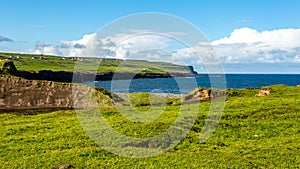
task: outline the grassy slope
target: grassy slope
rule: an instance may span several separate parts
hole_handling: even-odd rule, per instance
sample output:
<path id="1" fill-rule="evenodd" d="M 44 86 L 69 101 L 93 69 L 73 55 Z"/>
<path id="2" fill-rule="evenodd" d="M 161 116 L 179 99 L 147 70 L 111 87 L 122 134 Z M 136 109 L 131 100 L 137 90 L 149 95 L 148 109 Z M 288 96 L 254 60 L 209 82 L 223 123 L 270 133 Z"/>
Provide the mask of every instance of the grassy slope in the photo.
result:
<path id="1" fill-rule="evenodd" d="M 40 70 L 64 71 L 71 72 L 74 70 L 74 65 L 77 64 L 76 69 L 82 72 L 94 72 L 96 69 L 98 73 L 111 72 L 111 71 L 124 72 L 132 72 L 136 73 L 140 72 L 145 73 L 153 73 L 164 74 L 165 72 L 174 73 L 190 73 L 181 66 L 176 65 L 169 63 L 157 62 L 153 62 L 134 60 L 130 60 L 125 62 L 121 62 L 118 60 L 106 59 L 102 61 L 98 60 L 86 60 L 80 61 L 70 60 L 70 58 L 62 59 L 62 57 L 54 56 L 42 55 L 22 54 L 0 53 L 0 59 L 7 59 L 11 56 L 15 56 L 15 57 L 19 56 L 23 59 L 14 59 L 14 63 L 17 69 L 21 71 L 33 71 L 37 72 Z M 32 59 L 33 56 L 37 59 Z M 41 56 L 44 59 L 40 59 Z"/>
<path id="2" fill-rule="evenodd" d="M 0 148 L 0 168 L 50 168 L 66 164 L 71 164 L 78 168 L 171 168 L 285 168 L 296 168 L 300 166 L 300 97 L 300 87 L 292 87 L 276 86 L 273 93 L 266 97 L 253 97 L 258 90 L 243 90 L 229 91 L 230 95 L 227 99 L 226 106 L 222 119 L 215 133 L 203 144 L 197 143 L 199 132 L 203 123 L 203 118 L 207 113 L 210 103 L 206 102 L 201 104 L 198 120 L 186 139 L 170 151 L 155 157 L 140 159 L 135 159 L 120 157 L 105 151 L 92 142 L 82 129 L 74 111 L 37 112 L 37 114 L 15 113 L 0 114 L 1 127 Z M 155 134 L 171 124 L 176 117 L 168 117 L 178 110 L 178 106 L 169 106 L 166 110 L 166 116 L 161 116 L 158 122 L 145 127 L 134 125 L 127 127 L 131 122 L 123 119 L 111 109 L 105 109 L 105 117 L 122 133 L 133 136 L 137 130 L 141 136 L 147 136 L 150 128 L 156 128 Z M 197 111 L 194 107 L 190 111 Z"/>

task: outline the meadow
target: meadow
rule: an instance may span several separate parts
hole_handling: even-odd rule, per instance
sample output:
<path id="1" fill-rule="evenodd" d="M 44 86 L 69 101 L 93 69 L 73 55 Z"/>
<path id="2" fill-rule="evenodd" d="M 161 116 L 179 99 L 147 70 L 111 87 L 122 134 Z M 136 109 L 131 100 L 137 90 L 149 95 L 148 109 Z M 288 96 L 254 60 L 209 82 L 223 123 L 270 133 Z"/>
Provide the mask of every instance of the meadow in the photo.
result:
<path id="1" fill-rule="evenodd" d="M 300 168 L 300 87 L 292 87 L 281 85 L 271 86 L 272 92 L 269 96 L 261 97 L 254 97 L 259 89 L 227 89 L 226 105 L 217 129 L 211 137 L 203 143 L 199 143 L 199 136 L 211 103 L 205 102 L 200 103 L 200 107 L 191 105 L 181 105 L 190 107 L 186 110 L 198 112 L 197 119 L 185 139 L 165 153 L 147 158 L 130 158 L 118 156 L 103 149 L 91 140 L 82 128 L 74 110 L 39 111 L 5 112 L 0 114 L 1 127 L 0 148 L 0 168 L 53 168 L 66 164 L 70 164 L 77 168 Z M 114 129 L 123 134 L 134 137 L 146 137 L 156 135 L 168 128 L 175 121 L 180 105 L 180 101 L 175 104 L 169 104 L 164 108 L 164 112 L 153 123 L 135 123 L 121 116 L 114 107 L 100 107 L 104 116 Z M 142 114 L 144 110 L 151 110 L 146 95 L 142 96 L 142 99 L 136 99 L 134 94 L 131 99 L 134 105 Z"/>

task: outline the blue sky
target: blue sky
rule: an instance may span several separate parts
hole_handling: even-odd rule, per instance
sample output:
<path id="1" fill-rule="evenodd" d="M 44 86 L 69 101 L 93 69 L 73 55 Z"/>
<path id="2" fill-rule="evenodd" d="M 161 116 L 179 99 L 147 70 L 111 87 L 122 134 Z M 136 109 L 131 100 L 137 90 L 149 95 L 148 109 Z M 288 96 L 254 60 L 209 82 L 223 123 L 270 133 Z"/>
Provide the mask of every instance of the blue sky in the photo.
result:
<path id="1" fill-rule="evenodd" d="M 185 19 L 199 28 L 211 42 L 215 42 L 218 54 L 223 55 L 224 67 L 227 72 L 250 72 L 251 68 L 255 68 L 256 62 L 245 58 L 256 57 L 251 55 L 244 57 L 244 60 L 240 58 L 235 58 L 234 53 L 228 53 L 228 45 L 231 47 L 245 41 L 241 39 L 229 38 L 235 30 L 242 34 L 247 33 L 251 34 L 252 29 L 257 32 L 252 35 L 259 37 L 264 36 L 263 31 L 269 31 L 269 34 L 280 34 L 285 37 L 292 36 L 299 36 L 298 31 L 300 27 L 300 1 L 295 0 L 275 1 L 260 1 L 256 0 L 250 1 L 223 1 L 219 0 L 203 1 L 196 0 L 184 1 L 168 0 L 160 1 L 156 0 L 150 1 L 140 1 L 134 0 L 124 1 L 118 0 L 110 1 L 90 0 L 84 1 L 50 0 L 46 1 L 30 0 L 2 0 L 0 3 L 0 10 L 2 14 L 0 30 L 0 51 L 11 51 L 29 53 L 35 50 L 37 42 L 41 42 L 55 46 L 61 43 L 61 41 L 72 41 L 82 39 L 84 35 L 92 34 L 107 24 L 114 20 L 127 15 L 143 12 L 159 12 L 168 13 Z M 273 68 L 271 72 L 300 73 L 300 59 L 298 47 L 300 48 L 300 44 L 296 42 L 288 49 L 281 46 L 268 49 L 268 52 L 260 53 L 256 60 L 265 60 L 260 57 L 270 58 L 267 62 L 259 62 L 259 65 L 264 64 Z M 239 63 L 246 65 L 242 71 L 239 66 L 234 66 Z M 253 46 L 248 45 L 241 47 L 247 50 L 252 49 Z M 269 39 L 261 39 L 269 45 L 272 44 Z M 268 72 L 268 69 L 258 71 L 261 72 Z M 287 56 L 281 59 L 280 54 Z M 242 55 L 242 53 L 238 53 L 235 55 Z M 289 30 L 287 31 L 277 31 L 279 30 Z M 289 68 L 290 63 L 293 68 Z M 254 40 L 249 42 L 256 43 Z M 290 32 L 294 32 L 290 36 Z M 246 39 L 245 43 L 249 43 Z M 273 58 L 270 59 L 272 53 Z M 227 45 L 225 49 L 224 44 Z"/>

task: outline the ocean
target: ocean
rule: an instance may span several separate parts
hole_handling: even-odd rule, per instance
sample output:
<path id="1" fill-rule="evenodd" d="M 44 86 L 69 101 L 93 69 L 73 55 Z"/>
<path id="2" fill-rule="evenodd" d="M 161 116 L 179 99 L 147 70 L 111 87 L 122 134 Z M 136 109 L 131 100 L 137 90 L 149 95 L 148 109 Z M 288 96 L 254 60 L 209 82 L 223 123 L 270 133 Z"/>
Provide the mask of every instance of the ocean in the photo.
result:
<path id="1" fill-rule="evenodd" d="M 185 94 L 197 87 L 206 88 L 236 88 L 240 89 L 245 88 L 257 88 L 263 86 L 268 86 L 278 84 L 283 84 L 289 86 L 296 86 L 300 84 L 300 74 L 228 74 L 224 75 L 200 75 L 196 77 L 190 78 L 183 77 L 181 78 L 167 78 L 145 79 L 118 80 L 106 81 L 86 82 L 86 84 L 98 86 L 106 89 L 113 92 L 125 93 L 138 92 L 165 93 L 180 94 Z"/>

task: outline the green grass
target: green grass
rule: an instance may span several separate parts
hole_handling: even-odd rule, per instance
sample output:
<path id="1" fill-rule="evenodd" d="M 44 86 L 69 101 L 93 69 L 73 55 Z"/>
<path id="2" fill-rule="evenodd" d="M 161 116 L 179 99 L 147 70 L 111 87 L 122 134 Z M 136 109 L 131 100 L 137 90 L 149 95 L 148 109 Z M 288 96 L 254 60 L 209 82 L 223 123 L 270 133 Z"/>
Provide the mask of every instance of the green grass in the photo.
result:
<path id="1" fill-rule="evenodd" d="M 198 142 L 200 132 L 209 109 L 210 102 L 201 103 L 196 122 L 185 139 L 179 144 L 170 150 L 160 155 L 148 158 L 126 158 L 115 155 L 104 150 L 93 142 L 86 134 L 82 128 L 74 111 L 23 112 L 13 113 L 0 113 L 1 134 L 0 141 L 0 168 L 51 168 L 66 164 L 71 164 L 78 168 L 300 168 L 300 87 L 289 87 L 281 85 L 272 86 L 273 92 L 268 97 L 254 97 L 259 89 L 229 90 L 225 109 L 218 127 L 213 135 L 204 143 Z M 113 108 L 102 108 L 103 115 L 114 129 L 125 135 L 142 138 L 155 135 L 167 129 L 174 121 L 178 115 L 179 105 L 169 105 L 163 109 L 163 113 L 154 121 L 149 123 L 135 123 L 122 116 Z M 148 105 L 144 106 L 137 106 L 132 108 L 139 109 L 140 113 L 150 117 Z M 197 106 L 188 105 L 187 111 L 198 111 Z M 148 103 L 147 95 L 141 94 L 142 98 L 140 102 Z M 125 112 L 130 113 L 129 107 L 124 107 Z M 156 114 L 156 110 L 150 108 L 150 113 Z M 136 95 L 131 96 L 135 100 Z"/>
<path id="2" fill-rule="evenodd" d="M 129 60 L 125 61 L 116 59 L 102 59 L 104 60 L 96 59 L 84 59 L 80 61 L 78 60 L 71 60 L 71 57 L 66 57 L 43 55 L 26 54 L 8 53 L 0 53 L 0 60 L 10 59 L 10 56 L 14 56 L 13 60 L 16 67 L 18 71 L 24 71 L 37 72 L 41 70 L 63 71 L 70 72 L 77 71 L 89 73 L 93 73 L 120 72 L 124 73 L 128 72 L 137 74 L 138 73 L 142 74 L 149 73 L 157 74 L 176 73 L 190 73 L 185 66 L 181 66 L 170 63 L 160 62 L 151 62 L 143 60 Z M 19 59 L 15 58 L 19 55 Z"/>

